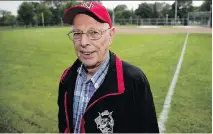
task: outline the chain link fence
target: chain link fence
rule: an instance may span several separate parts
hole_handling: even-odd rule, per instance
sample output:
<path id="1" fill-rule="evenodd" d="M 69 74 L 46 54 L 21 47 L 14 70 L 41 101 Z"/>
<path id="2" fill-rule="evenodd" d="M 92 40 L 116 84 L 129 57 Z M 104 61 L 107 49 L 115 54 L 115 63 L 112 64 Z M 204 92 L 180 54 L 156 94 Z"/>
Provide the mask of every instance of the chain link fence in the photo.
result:
<path id="1" fill-rule="evenodd" d="M 172 18 L 153 18 L 139 19 L 141 18 L 135 19 L 115 19 L 115 24 L 118 25 L 138 25 L 136 26 L 144 25 L 144 26 L 148 25 L 165 26 L 173 26 L 177 25 L 184 26 L 203 26 L 205 27 L 210 26 L 210 19 L 207 17 L 194 17 L 192 18 L 176 18 L 178 19 Z"/>
<path id="2" fill-rule="evenodd" d="M 14 29 L 29 28 L 40 28 L 55 27 L 65 27 L 70 25 L 67 24 L 62 23 L 64 22 L 57 23 L 49 22 L 45 22 L 45 24 L 39 23 L 33 23 L 25 24 L 24 22 L 20 22 L 16 21 L 18 22 L 8 23 L 1 23 L 0 21 L 0 30 Z"/>
<path id="3" fill-rule="evenodd" d="M 210 27 L 211 25 L 211 21 L 210 17 L 206 16 L 190 16 L 187 18 L 176 18 L 178 19 L 172 18 L 146 18 L 128 19 L 116 19 L 115 17 L 114 24 L 115 25 L 126 25 L 145 26 L 195 26 Z M 16 21 L 16 22 L 0 23 L 0 31 L 1 29 L 12 28 L 29 28 L 36 27 L 61 27 L 70 26 L 66 24 L 65 24 L 61 21 L 60 23 L 46 22 L 44 24 L 42 23 L 28 23 L 28 25 L 27 25 L 23 22 Z"/>

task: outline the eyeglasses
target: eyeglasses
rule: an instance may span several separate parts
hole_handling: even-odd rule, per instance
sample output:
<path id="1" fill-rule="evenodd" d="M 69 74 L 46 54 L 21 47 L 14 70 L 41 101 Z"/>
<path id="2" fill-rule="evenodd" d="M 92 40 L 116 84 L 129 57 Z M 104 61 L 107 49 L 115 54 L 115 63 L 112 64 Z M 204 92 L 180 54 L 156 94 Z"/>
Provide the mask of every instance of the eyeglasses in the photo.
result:
<path id="1" fill-rule="evenodd" d="M 101 38 L 104 33 L 105 32 L 109 29 L 111 28 L 109 28 L 107 29 L 102 31 L 100 30 L 92 30 L 94 29 L 89 30 L 85 33 L 81 31 L 71 31 L 67 34 L 70 40 L 75 41 L 80 41 L 82 38 L 82 34 L 86 34 L 89 39 L 92 40 L 97 40 Z"/>

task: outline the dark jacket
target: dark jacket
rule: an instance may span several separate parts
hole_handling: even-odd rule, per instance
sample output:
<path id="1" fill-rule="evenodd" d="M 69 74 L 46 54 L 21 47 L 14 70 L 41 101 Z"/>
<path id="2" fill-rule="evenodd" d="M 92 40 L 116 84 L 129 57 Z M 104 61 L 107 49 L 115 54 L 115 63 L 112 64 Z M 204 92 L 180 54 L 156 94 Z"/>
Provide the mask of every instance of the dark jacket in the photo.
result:
<path id="1" fill-rule="evenodd" d="M 90 133 L 112 132 L 115 133 L 159 133 L 159 131 L 155 109 L 152 94 L 150 90 L 150 86 L 148 81 L 144 73 L 138 68 L 124 61 L 122 61 L 114 54 L 110 52 L 110 63 L 108 72 L 103 83 L 99 88 L 94 94 L 89 102 L 84 115 L 81 121 L 81 132 Z M 73 99 L 76 79 L 77 77 L 77 70 L 81 63 L 79 60 L 76 60 L 74 64 L 69 68 L 65 70 L 61 78 L 59 86 L 58 107 L 59 105 L 58 122 L 59 132 L 68 132 L 73 133 Z"/>

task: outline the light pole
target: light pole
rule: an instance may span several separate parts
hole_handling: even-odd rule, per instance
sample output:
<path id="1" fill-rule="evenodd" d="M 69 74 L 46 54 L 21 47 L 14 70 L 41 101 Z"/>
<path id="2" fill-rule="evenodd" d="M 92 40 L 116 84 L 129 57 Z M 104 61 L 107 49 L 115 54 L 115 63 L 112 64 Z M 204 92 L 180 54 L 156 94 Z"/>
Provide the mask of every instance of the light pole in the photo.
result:
<path id="1" fill-rule="evenodd" d="M 178 0 L 176 0 L 175 3 L 175 25 L 176 25 L 177 13 L 177 4 Z"/>
<path id="2" fill-rule="evenodd" d="M 166 14 L 166 25 L 168 25 L 168 14 Z"/>
<path id="3" fill-rule="evenodd" d="M 188 26 L 189 24 L 189 13 L 188 11 L 187 23 Z"/>
<path id="4" fill-rule="evenodd" d="M 210 4 L 210 29 L 212 26 L 212 4 Z"/>
<path id="5" fill-rule="evenodd" d="M 43 11 L 41 14 L 43 26 L 44 28 L 44 16 Z"/>
<path id="6" fill-rule="evenodd" d="M 113 6 L 112 13 L 112 17 L 113 25 L 115 25 L 114 18 L 115 20 L 114 9 L 114 4 Z"/>
<path id="7" fill-rule="evenodd" d="M 61 26 L 63 26 L 63 20 L 61 16 Z"/>

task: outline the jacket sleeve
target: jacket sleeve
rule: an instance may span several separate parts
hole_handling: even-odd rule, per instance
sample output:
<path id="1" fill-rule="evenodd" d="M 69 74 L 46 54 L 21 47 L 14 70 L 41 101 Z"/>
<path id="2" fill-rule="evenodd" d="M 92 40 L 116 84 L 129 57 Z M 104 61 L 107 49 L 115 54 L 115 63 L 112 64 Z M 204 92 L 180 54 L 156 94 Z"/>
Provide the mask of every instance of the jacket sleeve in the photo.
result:
<path id="1" fill-rule="evenodd" d="M 135 123 L 135 130 L 133 130 L 137 133 L 159 133 L 159 129 L 157 119 L 154 102 L 153 99 L 152 92 L 151 92 L 149 83 L 145 75 L 142 71 L 140 71 L 139 75 L 136 79 L 134 96 L 135 108 L 135 112 L 136 114 L 134 116 L 136 122 Z"/>
<path id="2" fill-rule="evenodd" d="M 65 86 L 63 82 L 63 79 L 66 74 L 65 75 L 66 71 L 67 70 L 65 70 L 62 76 L 59 84 L 58 95 L 58 102 L 57 100 L 58 108 L 58 125 L 59 133 L 64 133 L 65 129 L 67 128 L 66 121 L 65 111 L 64 104 L 64 97 L 65 93 L 66 89 L 65 91 Z"/>

